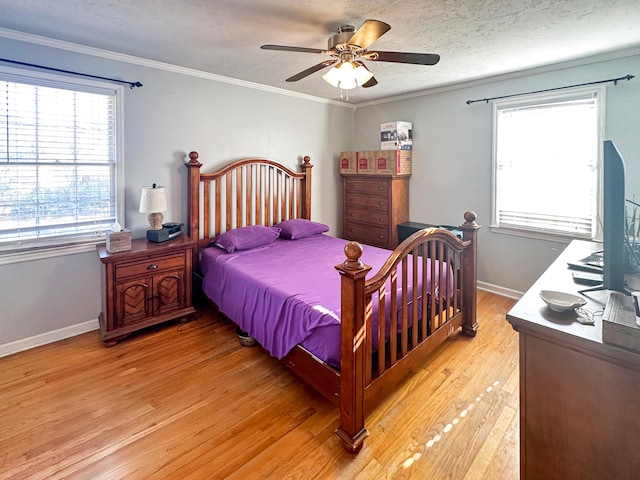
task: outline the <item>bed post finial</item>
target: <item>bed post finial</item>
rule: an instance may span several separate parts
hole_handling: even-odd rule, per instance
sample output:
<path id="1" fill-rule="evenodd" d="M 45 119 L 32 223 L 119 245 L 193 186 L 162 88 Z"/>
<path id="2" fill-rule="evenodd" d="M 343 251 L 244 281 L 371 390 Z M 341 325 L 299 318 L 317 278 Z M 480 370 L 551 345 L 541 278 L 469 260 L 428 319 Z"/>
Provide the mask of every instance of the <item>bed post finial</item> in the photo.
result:
<path id="1" fill-rule="evenodd" d="M 358 242 L 352 241 L 346 244 L 344 248 L 344 252 L 347 259 L 343 262 L 342 266 L 347 270 L 355 270 L 363 268 L 365 265 L 360 259 L 363 252 L 363 248 Z"/>
<path id="2" fill-rule="evenodd" d="M 304 204 L 301 213 L 302 218 L 309 220 L 311 219 L 311 170 L 313 167 L 310 162 L 311 161 L 310 156 L 303 156 L 303 164 L 301 167 L 303 172 L 305 176 L 302 185 L 303 192 L 302 192 Z"/>
<path id="3" fill-rule="evenodd" d="M 191 151 L 188 155 L 190 159 L 187 163 L 188 166 L 195 166 L 199 167 L 203 165 L 198 161 L 199 156 L 198 152 L 194 151 Z"/>
<path id="4" fill-rule="evenodd" d="M 191 151 L 188 155 L 190 159 L 186 164 L 188 168 L 188 196 L 189 200 L 188 209 L 188 235 L 194 240 L 199 240 L 199 184 L 199 170 L 202 165 L 198 160 L 199 154 L 195 151 Z"/>

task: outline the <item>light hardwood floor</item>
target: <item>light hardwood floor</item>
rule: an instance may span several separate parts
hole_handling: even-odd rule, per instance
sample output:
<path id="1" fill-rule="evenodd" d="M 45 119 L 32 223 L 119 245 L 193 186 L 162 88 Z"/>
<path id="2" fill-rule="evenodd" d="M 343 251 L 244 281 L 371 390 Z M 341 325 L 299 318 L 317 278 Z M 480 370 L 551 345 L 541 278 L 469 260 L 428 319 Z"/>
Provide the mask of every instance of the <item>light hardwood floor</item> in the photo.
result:
<path id="1" fill-rule="evenodd" d="M 239 346 L 232 326 L 207 309 L 198 320 L 182 324 L 171 323 L 142 332 L 109 349 L 102 346 L 96 331 L 0 359 L 0 478 L 5 479 L 300 479 L 518 479 L 519 472 L 518 363 L 518 337 L 504 317 L 515 301 L 480 291 L 478 317 L 480 328 L 475 339 L 454 335 L 397 392 L 374 412 L 367 423 L 371 434 L 358 456 L 347 454 L 334 434 L 339 411 L 259 347 L 249 348 Z"/>

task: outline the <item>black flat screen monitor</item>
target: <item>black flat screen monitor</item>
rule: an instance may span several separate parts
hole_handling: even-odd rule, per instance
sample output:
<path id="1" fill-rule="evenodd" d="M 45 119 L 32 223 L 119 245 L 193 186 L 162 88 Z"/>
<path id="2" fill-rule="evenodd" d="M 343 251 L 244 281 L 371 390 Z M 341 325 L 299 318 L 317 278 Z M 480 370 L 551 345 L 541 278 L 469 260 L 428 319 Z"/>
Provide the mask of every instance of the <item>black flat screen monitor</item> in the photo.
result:
<path id="1" fill-rule="evenodd" d="M 612 141 L 604 140 L 603 178 L 603 288 L 621 292 L 625 292 L 625 171 L 624 161 L 618 150 Z"/>

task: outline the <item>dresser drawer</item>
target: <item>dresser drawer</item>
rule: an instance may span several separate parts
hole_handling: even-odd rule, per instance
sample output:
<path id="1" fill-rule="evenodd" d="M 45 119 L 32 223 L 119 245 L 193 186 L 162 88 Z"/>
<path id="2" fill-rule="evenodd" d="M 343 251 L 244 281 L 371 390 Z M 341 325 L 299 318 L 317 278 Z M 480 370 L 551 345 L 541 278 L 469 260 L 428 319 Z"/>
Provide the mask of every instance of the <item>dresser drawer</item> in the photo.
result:
<path id="1" fill-rule="evenodd" d="M 350 221 L 345 222 L 344 237 L 348 240 L 355 240 L 367 244 L 385 248 L 389 248 L 389 228 L 376 227 L 358 224 Z"/>
<path id="2" fill-rule="evenodd" d="M 387 198 L 389 194 L 389 182 L 382 180 L 370 180 L 346 179 L 346 193 L 349 194 L 375 195 Z"/>
<path id="3" fill-rule="evenodd" d="M 346 214 L 346 221 L 349 223 L 353 222 L 362 223 L 372 226 L 382 226 L 386 227 L 390 225 L 390 221 L 388 213 L 384 211 L 379 212 L 371 210 L 359 210 L 351 207 Z"/>
<path id="4" fill-rule="evenodd" d="M 346 204 L 347 208 L 373 209 L 384 212 L 388 211 L 389 205 L 390 204 L 389 199 L 370 196 L 352 195 L 348 194 L 345 199 Z"/>
<path id="5" fill-rule="evenodd" d="M 152 257 L 146 260 L 116 264 L 115 269 L 115 274 L 116 280 L 118 280 L 129 277 L 143 275 L 171 269 L 184 268 L 185 264 L 185 257 L 183 253 L 170 256 L 159 256 L 155 258 Z"/>

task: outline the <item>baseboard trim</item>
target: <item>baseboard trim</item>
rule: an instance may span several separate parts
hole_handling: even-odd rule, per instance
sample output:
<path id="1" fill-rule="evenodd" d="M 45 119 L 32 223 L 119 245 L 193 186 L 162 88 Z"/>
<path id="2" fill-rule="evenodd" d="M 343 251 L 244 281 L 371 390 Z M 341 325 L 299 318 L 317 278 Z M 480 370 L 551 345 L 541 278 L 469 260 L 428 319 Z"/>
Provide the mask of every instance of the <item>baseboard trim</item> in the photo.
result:
<path id="1" fill-rule="evenodd" d="M 524 293 L 522 292 L 510 289 L 496 285 L 484 282 L 478 281 L 477 284 L 478 289 L 499 295 L 518 300 L 522 297 Z"/>
<path id="2" fill-rule="evenodd" d="M 99 329 L 99 322 L 97 318 L 89 321 L 52 331 L 0 345 L 0 358 L 33 348 L 68 338 Z"/>
<path id="3" fill-rule="evenodd" d="M 31 337 L 0 345 L 0 358 L 26 350 L 54 342 L 99 329 L 99 322 L 97 318 L 89 321 Z M 484 282 L 477 282 L 478 289 L 510 298 L 520 299 L 524 293 Z"/>

